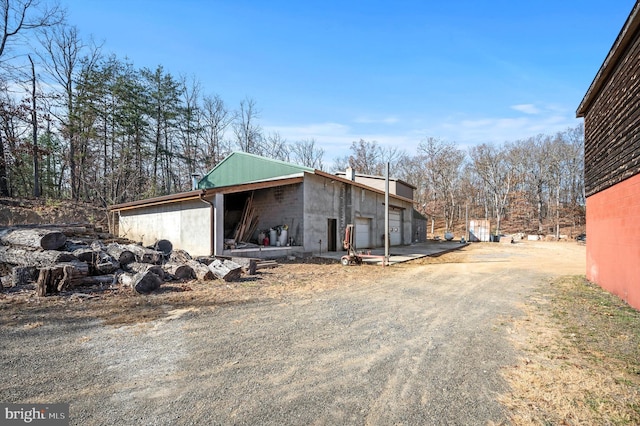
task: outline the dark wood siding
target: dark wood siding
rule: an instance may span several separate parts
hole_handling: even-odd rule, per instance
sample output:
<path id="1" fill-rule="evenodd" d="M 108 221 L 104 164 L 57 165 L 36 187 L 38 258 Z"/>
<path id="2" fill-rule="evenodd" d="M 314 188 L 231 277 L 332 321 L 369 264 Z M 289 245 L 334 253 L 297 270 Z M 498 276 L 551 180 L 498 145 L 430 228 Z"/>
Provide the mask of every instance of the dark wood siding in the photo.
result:
<path id="1" fill-rule="evenodd" d="M 621 58 L 610 78 L 598 94 L 585 116 L 585 189 L 587 197 L 603 190 L 630 177 L 640 173 L 640 33 L 637 32 L 627 50 Z"/>

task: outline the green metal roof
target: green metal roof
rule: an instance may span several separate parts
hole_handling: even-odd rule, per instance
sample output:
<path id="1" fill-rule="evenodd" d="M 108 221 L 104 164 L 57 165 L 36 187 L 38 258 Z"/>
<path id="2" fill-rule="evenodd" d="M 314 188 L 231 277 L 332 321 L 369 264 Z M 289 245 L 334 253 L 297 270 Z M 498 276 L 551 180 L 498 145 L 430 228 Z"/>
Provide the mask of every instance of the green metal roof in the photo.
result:
<path id="1" fill-rule="evenodd" d="M 205 189 L 237 185 L 264 180 L 308 172 L 313 172 L 314 169 L 243 152 L 233 152 L 217 165 L 206 175 L 198 182 L 198 188 Z"/>

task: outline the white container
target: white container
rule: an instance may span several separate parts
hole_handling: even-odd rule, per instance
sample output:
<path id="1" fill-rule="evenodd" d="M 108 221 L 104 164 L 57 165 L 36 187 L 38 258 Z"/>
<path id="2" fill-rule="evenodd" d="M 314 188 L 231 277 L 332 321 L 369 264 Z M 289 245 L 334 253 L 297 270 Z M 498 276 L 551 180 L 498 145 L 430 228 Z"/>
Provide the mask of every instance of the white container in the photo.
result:
<path id="1" fill-rule="evenodd" d="M 269 238 L 270 246 L 276 246 L 277 238 L 277 231 L 274 229 L 270 229 L 270 233 Z"/>
<path id="2" fill-rule="evenodd" d="M 279 238 L 279 242 L 281 246 L 285 246 L 287 245 L 288 231 L 289 230 L 283 229 L 282 228 Z"/>

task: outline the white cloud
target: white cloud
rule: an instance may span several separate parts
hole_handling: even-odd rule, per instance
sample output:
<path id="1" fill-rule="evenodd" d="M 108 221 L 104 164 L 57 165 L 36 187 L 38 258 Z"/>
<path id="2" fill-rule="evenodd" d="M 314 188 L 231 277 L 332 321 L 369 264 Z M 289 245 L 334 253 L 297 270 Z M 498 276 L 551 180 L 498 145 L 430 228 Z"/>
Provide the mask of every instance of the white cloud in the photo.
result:
<path id="1" fill-rule="evenodd" d="M 532 104 L 517 104 L 519 105 L 515 105 L 511 106 L 511 109 L 527 114 L 531 114 L 533 115 L 538 114 L 541 112 L 539 108 Z"/>
<path id="2" fill-rule="evenodd" d="M 395 124 L 401 122 L 398 118 L 394 116 L 389 116 L 381 118 L 373 118 L 365 116 L 361 116 L 354 119 L 354 122 L 360 124 L 383 124 L 390 125 Z"/>

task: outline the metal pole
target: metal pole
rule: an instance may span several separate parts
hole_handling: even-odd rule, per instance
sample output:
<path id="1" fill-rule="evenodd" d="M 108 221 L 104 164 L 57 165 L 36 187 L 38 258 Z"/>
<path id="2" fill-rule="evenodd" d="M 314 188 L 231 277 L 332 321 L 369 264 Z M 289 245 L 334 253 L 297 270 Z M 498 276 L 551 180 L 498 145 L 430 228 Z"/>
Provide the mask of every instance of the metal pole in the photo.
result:
<path id="1" fill-rule="evenodd" d="M 389 162 L 386 163 L 385 180 L 385 239 L 385 263 L 388 264 L 390 255 L 389 252 L 389 201 Z"/>
<path id="2" fill-rule="evenodd" d="M 468 203 L 465 203 L 465 237 L 466 241 L 469 241 L 469 231 L 468 212 Z"/>

